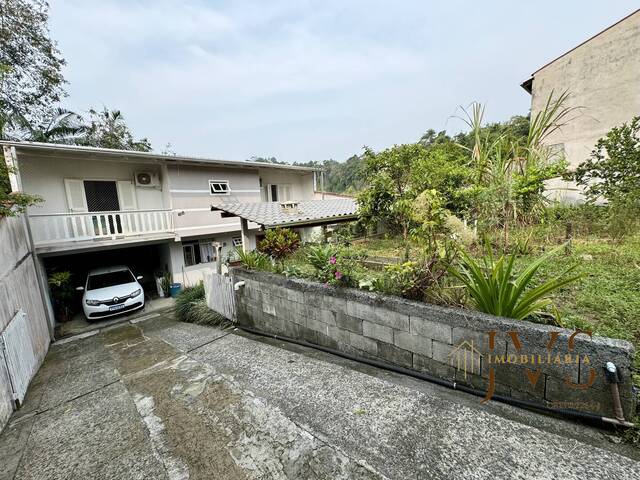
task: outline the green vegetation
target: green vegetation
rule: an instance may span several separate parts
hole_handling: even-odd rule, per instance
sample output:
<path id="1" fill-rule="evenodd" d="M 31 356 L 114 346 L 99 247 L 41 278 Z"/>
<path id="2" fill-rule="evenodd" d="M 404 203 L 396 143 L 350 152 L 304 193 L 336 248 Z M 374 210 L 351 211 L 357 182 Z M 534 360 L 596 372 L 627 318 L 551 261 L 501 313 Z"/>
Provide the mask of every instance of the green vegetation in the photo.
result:
<path id="1" fill-rule="evenodd" d="M 69 320 L 72 312 L 72 306 L 74 294 L 74 289 L 71 283 L 72 275 L 70 271 L 60 271 L 51 274 L 48 279 L 48 282 L 53 301 L 53 306 L 58 322 L 64 322 Z"/>
<path id="2" fill-rule="evenodd" d="M 488 246 L 486 255 L 479 261 L 475 259 L 466 252 L 461 252 L 460 266 L 452 269 L 453 275 L 461 281 L 468 293 L 473 305 L 477 310 L 495 315 L 522 320 L 543 312 L 552 302 L 546 295 L 580 278 L 580 275 L 567 276 L 571 271 L 575 270 L 577 265 L 573 265 L 559 275 L 533 287 L 534 277 L 536 273 L 544 263 L 548 262 L 550 257 L 558 252 L 559 247 L 532 261 L 519 274 L 515 273 L 516 254 L 502 255 L 495 261 L 491 246 Z"/>
<path id="3" fill-rule="evenodd" d="M 61 71 L 66 63 L 55 42 L 50 38 L 48 28 L 48 2 L 41 0 L 4 0 L 0 12 L 0 40 L 2 44 L 0 51 L 0 139 L 60 143 L 143 151 L 151 151 L 150 142 L 145 138 L 135 140 L 120 111 L 105 108 L 101 111 L 89 109 L 87 118 L 63 108 L 58 104 L 66 95 L 64 88 L 66 81 Z M 0 218 L 18 215 L 28 207 L 43 201 L 40 197 L 12 191 L 2 149 L 0 151 Z"/>
<path id="4" fill-rule="evenodd" d="M 183 322 L 214 326 L 225 324 L 226 319 L 221 315 L 208 308 L 205 299 L 205 290 L 201 281 L 197 286 L 184 288 L 177 296 L 175 306 L 175 314 L 177 319 Z"/>
<path id="5" fill-rule="evenodd" d="M 300 244 L 300 237 L 297 233 L 290 229 L 282 228 L 278 228 L 266 230 L 264 239 L 259 243 L 257 247 L 259 251 L 271 257 L 276 261 L 280 261 L 297 250 Z"/>

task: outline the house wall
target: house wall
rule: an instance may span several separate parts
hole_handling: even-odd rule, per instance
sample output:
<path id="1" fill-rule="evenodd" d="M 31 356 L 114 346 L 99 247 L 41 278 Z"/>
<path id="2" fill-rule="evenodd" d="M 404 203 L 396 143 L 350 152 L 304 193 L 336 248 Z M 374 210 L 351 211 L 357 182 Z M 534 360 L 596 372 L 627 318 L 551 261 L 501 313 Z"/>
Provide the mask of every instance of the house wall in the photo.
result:
<path id="1" fill-rule="evenodd" d="M 233 239 L 241 236 L 240 231 L 228 232 L 195 236 L 181 239 L 182 241 L 176 242 L 170 242 L 168 245 L 170 268 L 174 281 L 182 283 L 185 286 L 193 286 L 204 279 L 204 274 L 215 268 L 215 262 L 202 263 L 195 265 L 185 266 L 184 262 L 183 245 L 183 241 L 200 240 L 212 241 L 222 243 L 221 257 L 223 265 L 230 258 L 235 250 L 233 243 Z M 249 251 L 255 249 L 255 236 L 252 232 L 249 236 L 250 240 L 248 247 Z"/>
<path id="2" fill-rule="evenodd" d="M 566 90 L 571 94 L 567 106 L 582 107 L 581 111 L 575 113 L 576 118 L 547 138 L 546 143 L 563 148 L 570 167 L 574 168 L 588 158 L 597 141 L 613 127 L 629 121 L 632 117 L 640 114 L 640 11 L 636 13 L 546 66 L 534 74 L 531 109 L 532 117 L 542 110 L 551 92 L 558 94 Z M 574 183 L 557 180 L 548 185 L 554 192 L 554 197 L 571 201 L 579 200 L 582 196 Z"/>
<path id="3" fill-rule="evenodd" d="M 271 183 L 292 185 L 292 194 L 295 200 L 313 199 L 313 176 L 311 172 L 292 172 L 274 169 L 241 169 L 194 166 L 167 166 L 171 203 L 174 210 L 174 224 L 179 237 L 191 237 L 196 235 L 209 234 L 219 235 L 225 232 L 239 230 L 240 222 L 238 218 L 223 218 L 220 212 L 211 212 L 211 206 L 217 204 L 243 202 L 249 203 L 262 201 L 260 182 L 264 185 Z M 211 195 L 209 191 L 209 180 L 228 180 L 231 191 L 229 195 Z M 250 223 L 249 229 L 257 229 L 258 225 Z"/>
<path id="4" fill-rule="evenodd" d="M 135 172 L 142 171 L 150 171 L 160 174 L 160 167 L 152 164 L 133 164 L 121 162 L 101 161 L 88 158 L 72 158 L 28 155 L 21 152 L 18 158 L 23 191 L 41 196 L 45 201 L 28 209 L 28 213 L 33 214 L 63 213 L 69 211 L 64 183 L 64 179 L 123 180 L 135 182 Z M 138 209 L 155 209 L 170 208 L 165 202 L 161 188 L 143 188 L 135 187 L 136 200 Z"/>
<path id="5" fill-rule="evenodd" d="M 590 338 L 584 334 L 575 335 L 572 350 L 568 343 L 574 332 L 556 327 L 497 317 L 467 310 L 448 308 L 352 289 L 328 287 L 315 282 L 237 268 L 232 270 L 233 282 L 244 281 L 244 286 L 236 294 L 238 324 L 270 333 L 302 340 L 364 358 L 373 359 L 486 391 L 493 368 L 496 393 L 557 408 L 573 408 L 613 418 L 614 411 L 610 389 L 601 370 L 607 361 L 615 363 L 621 375 L 620 394 L 626 418 L 633 418 L 636 403 L 632 381 L 633 347 L 629 342 L 601 337 Z M 538 370 L 539 375 L 534 383 L 529 380 L 527 369 Z M 510 332 L 517 332 L 519 350 L 510 339 Z M 586 388 L 573 388 L 565 382 L 590 386 Z M 489 341 L 489 332 L 495 332 L 493 348 Z M 557 335 L 555 343 L 548 347 L 552 334 Z M 590 384 L 592 368 L 596 376 Z M 495 359 L 496 355 L 504 358 L 501 362 Z"/>
<path id="6" fill-rule="evenodd" d="M 20 344 L 10 346 L 25 352 L 25 359 L 35 359 L 35 364 L 23 365 L 35 374 L 46 354 L 50 343 L 50 336 L 45 309 L 39 287 L 33 254 L 30 247 L 23 218 L 0 218 L 0 335 L 5 331 L 21 309 L 26 313 L 27 329 L 22 332 Z M 13 398 L 9 376 L 4 357 L 5 348 L 0 348 L 0 431 L 4 426 L 13 410 Z"/>
<path id="7" fill-rule="evenodd" d="M 292 184 L 292 200 L 314 200 L 313 172 L 304 172 L 289 171 L 278 169 L 259 169 L 259 175 L 263 188 L 270 184 Z"/>

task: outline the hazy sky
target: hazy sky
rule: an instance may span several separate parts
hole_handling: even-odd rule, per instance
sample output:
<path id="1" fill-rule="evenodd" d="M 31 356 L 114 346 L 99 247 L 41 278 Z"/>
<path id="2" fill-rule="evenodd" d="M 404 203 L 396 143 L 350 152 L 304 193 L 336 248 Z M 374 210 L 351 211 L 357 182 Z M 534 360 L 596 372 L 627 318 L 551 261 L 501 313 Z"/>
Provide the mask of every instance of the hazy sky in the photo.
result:
<path id="1" fill-rule="evenodd" d="M 457 132 L 463 127 L 454 117 L 457 107 L 477 100 L 486 103 L 488 120 L 501 120 L 529 111 L 529 95 L 518 85 L 540 66 L 638 8 L 637 1 L 558 0 L 550 1 L 390 1 L 356 0 L 287 1 L 51 0 L 51 32 L 68 63 L 64 73 L 69 83 L 65 106 L 79 111 L 104 105 L 122 110 L 136 136 L 147 136 L 158 151 L 169 141 L 177 153 L 240 160 L 255 155 L 290 161 L 333 159 L 343 160 L 367 145 L 375 149 L 417 140 L 427 128 Z"/>

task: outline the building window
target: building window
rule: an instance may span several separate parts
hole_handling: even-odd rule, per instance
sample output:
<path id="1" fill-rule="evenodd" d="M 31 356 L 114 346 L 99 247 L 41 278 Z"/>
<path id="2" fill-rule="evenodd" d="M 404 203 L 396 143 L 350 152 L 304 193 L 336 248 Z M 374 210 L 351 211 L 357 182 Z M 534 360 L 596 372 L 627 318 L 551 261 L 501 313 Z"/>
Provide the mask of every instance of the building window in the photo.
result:
<path id="1" fill-rule="evenodd" d="M 210 195 L 229 195 L 230 193 L 229 182 L 226 180 L 222 181 L 218 180 L 209 180 Z"/>
<path id="2" fill-rule="evenodd" d="M 242 238 L 240 237 L 234 237 L 232 240 L 232 242 L 233 246 L 237 248 L 242 247 Z"/>
<path id="3" fill-rule="evenodd" d="M 212 262 L 216 260 L 215 250 L 213 246 L 214 238 L 210 238 L 208 239 L 200 239 L 199 243 L 201 258 L 202 263 Z"/>
<path id="4" fill-rule="evenodd" d="M 190 241 L 188 242 L 183 242 L 183 248 L 184 262 L 185 266 L 190 266 L 195 265 L 201 263 L 201 257 L 199 245 L 199 241 Z"/>
<path id="5" fill-rule="evenodd" d="M 289 184 L 279 184 L 281 185 L 273 184 L 269 184 L 267 187 L 267 200 L 273 202 L 283 202 L 292 200 L 291 196 L 292 186 Z"/>

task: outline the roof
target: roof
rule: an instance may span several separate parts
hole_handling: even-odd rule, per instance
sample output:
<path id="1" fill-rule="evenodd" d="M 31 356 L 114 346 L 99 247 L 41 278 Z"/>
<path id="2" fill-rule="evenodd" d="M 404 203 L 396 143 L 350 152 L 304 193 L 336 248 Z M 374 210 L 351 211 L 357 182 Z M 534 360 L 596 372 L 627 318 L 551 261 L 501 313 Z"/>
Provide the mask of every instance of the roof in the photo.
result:
<path id="1" fill-rule="evenodd" d="M 611 25 L 604 29 L 572 48 L 550 61 L 532 73 L 530 78 L 524 81 L 520 86 L 529 93 L 531 93 L 532 84 L 533 78 L 538 72 L 560 59 L 602 34 L 640 12 L 639 8 L 628 15 Z"/>
<path id="2" fill-rule="evenodd" d="M 302 201 L 289 203 L 298 207 L 285 208 L 282 203 L 272 202 L 244 203 L 229 203 L 212 206 L 212 211 L 218 210 L 270 228 L 278 226 L 288 226 L 335 223 L 335 222 L 357 219 L 357 205 L 354 199 L 343 199 Z"/>
<path id="3" fill-rule="evenodd" d="M 308 167 L 261 162 L 204 158 L 188 156 L 168 155 L 151 152 L 145 152 L 72 145 L 35 142 L 5 141 L 0 140 L 0 145 L 13 146 L 18 150 L 34 152 L 38 151 L 47 152 L 56 152 L 70 154 L 83 154 L 103 156 L 119 157 L 123 159 L 143 159 L 161 161 L 168 163 L 205 164 L 228 166 L 242 168 L 267 168 L 306 171 L 319 171 L 323 169 L 316 167 Z"/>

